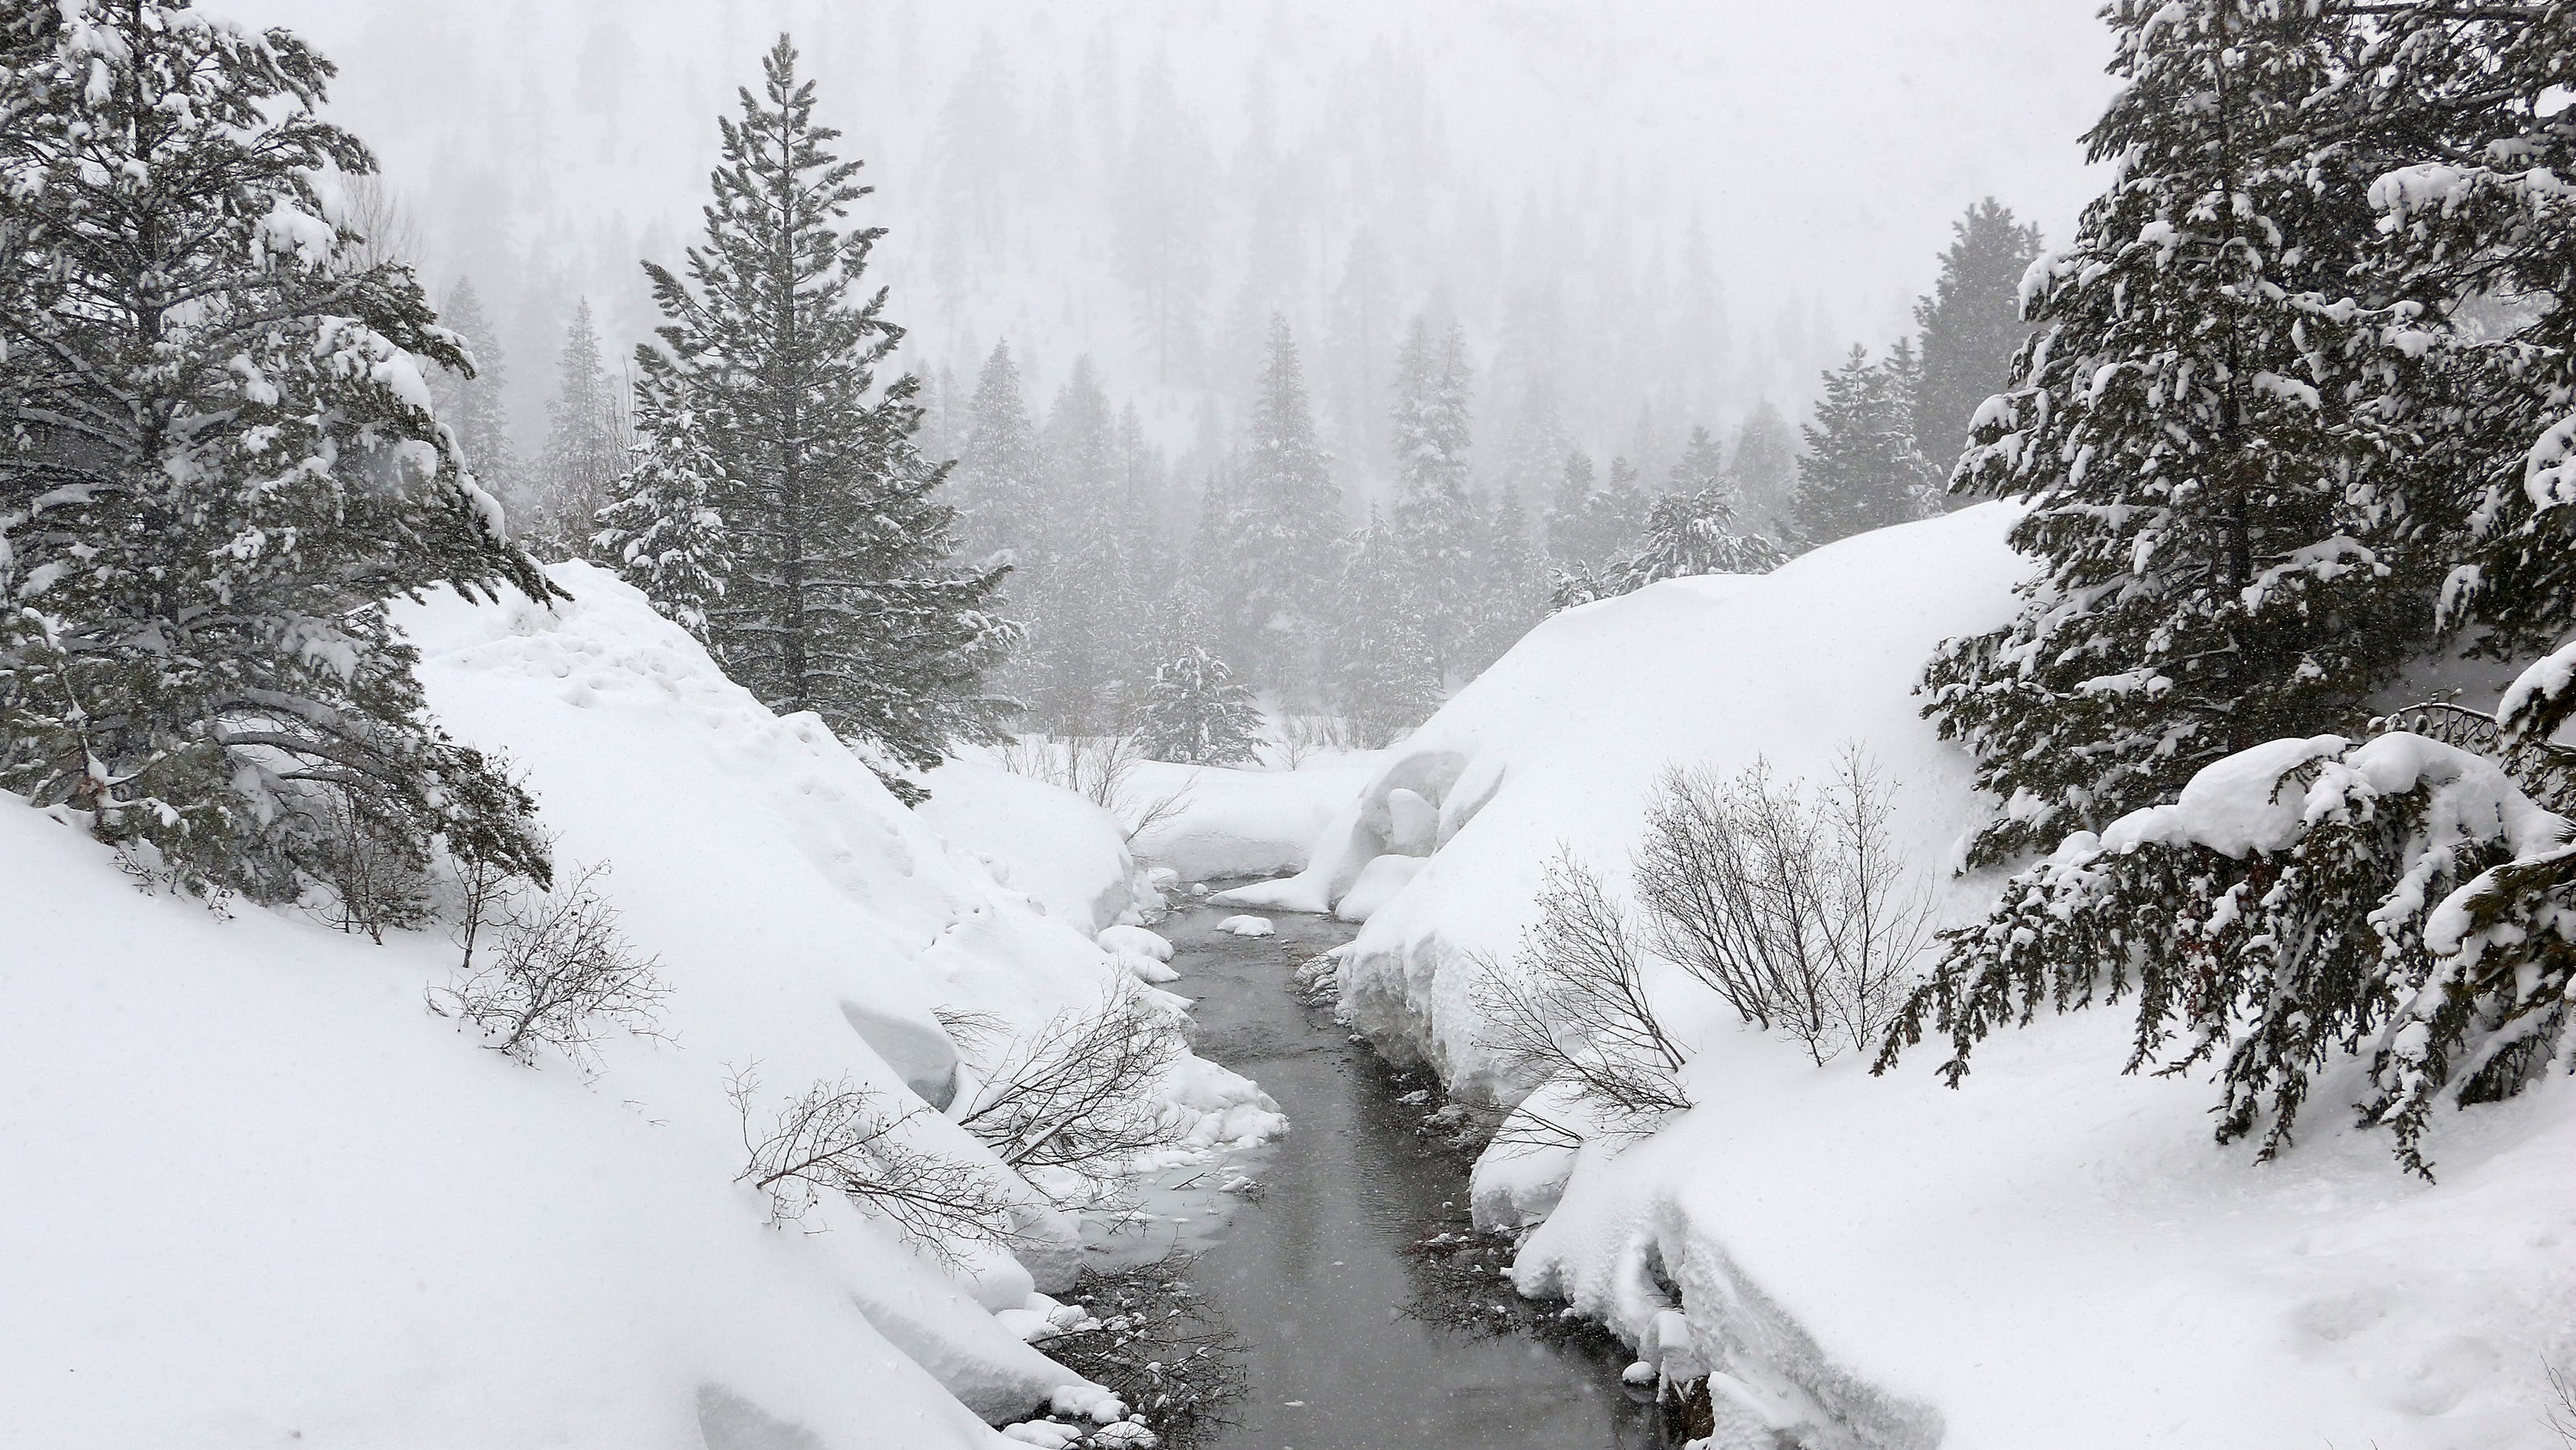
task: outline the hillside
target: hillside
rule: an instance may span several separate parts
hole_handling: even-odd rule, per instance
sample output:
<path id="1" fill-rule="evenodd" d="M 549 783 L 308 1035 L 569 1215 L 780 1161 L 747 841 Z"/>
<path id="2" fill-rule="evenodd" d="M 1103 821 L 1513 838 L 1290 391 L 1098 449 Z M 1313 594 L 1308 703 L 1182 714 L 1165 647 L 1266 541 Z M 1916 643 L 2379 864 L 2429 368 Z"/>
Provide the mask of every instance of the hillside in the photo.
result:
<path id="1" fill-rule="evenodd" d="M 0 1443 L 33 1447 L 321 1446 L 886 1447 L 1002 1444 L 984 1421 L 1113 1403 L 1024 1344 L 992 1311 L 1018 1311 L 1073 1255 L 1076 1226 L 1026 1194 L 1030 1250 L 975 1255 L 953 1276 L 837 1197 L 782 1229 L 741 1173 L 745 1125 L 726 1094 L 737 1070 L 756 1069 L 760 1113 L 816 1082 L 846 1081 L 897 1106 L 956 1093 L 959 1055 L 932 1009 L 985 1013 L 1016 1031 L 1093 1000 L 1126 971 L 1076 924 L 996 881 L 981 858 L 904 809 L 815 721 L 766 712 L 629 588 L 581 565 L 560 566 L 569 604 L 399 606 L 441 723 L 524 770 L 558 839 L 558 873 L 607 862 L 603 889 L 669 989 L 654 1038 L 607 1040 L 590 1075 L 551 1051 L 522 1067 L 423 1006 L 452 977 L 457 952 L 437 929 L 371 943 L 299 915 L 139 896 L 105 849 L 36 811 L 0 809 L 0 874 L 12 903 L 11 948 L 0 957 L 0 1155 L 12 1184 L 0 1223 L 13 1248 L 0 1273 Z M 1248 1081 L 1188 1058 L 1163 1086 L 1200 1144 L 1257 1139 L 1281 1124 Z M 1067 796 L 1051 818 L 1082 900 L 1116 899 L 1129 869 L 1113 825 Z M 900 1131 L 1016 1183 L 982 1145 L 935 1112 L 914 1111 Z"/>

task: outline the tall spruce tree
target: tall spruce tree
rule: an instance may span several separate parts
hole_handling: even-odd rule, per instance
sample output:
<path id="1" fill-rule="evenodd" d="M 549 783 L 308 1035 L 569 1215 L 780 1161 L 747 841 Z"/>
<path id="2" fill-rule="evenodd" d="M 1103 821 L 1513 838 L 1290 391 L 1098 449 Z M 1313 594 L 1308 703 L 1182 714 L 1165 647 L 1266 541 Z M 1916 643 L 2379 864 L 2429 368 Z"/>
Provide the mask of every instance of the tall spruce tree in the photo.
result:
<path id="1" fill-rule="evenodd" d="M 1546 556 L 1551 567 L 1559 571 L 1579 570 L 1596 561 L 1596 548 L 1591 529 L 1592 513 L 1590 503 L 1598 477 L 1591 457 L 1577 448 L 1564 454 L 1550 490 L 1545 521 Z"/>
<path id="2" fill-rule="evenodd" d="M 2369 341 L 2347 292 L 2376 230 L 2364 189 L 2381 158 L 2357 141 L 2318 141 L 2305 108 L 2349 67 L 2341 25 L 2316 10 L 2244 0 L 2122 0 L 2110 10 L 2124 89 L 2086 139 L 2092 157 L 2121 162 L 2117 185 L 2086 210 L 2073 243 L 2036 280 L 2034 337 L 1959 473 L 1969 487 L 2031 501 L 2012 542 L 2041 566 L 2012 625 L 1944 645 L 1927 672 L 1928 713 L 1979 754 L 1982 784 L 2012 804 L 1973 846 L 1972 863 L 1995 863 L 2171 794 L 2203 764 L 2266 739 L 2361 723 L 2365 696 L 2428 638 L 2446 511 L 2412 496 L 2425 486 L 2374 410 L 2358 410 L 2354 350 Z"/>
<path id="3" fill-rule="evenodd" d="M 456 334 L 439 326 L 413 274 L 328 217 L 317 178 L 373 173 L 365 147 L 317 115 L 333 67 L 287 31 L 237 28 L 177 0 L 74 0 L 0 10 L 0 418 L 0 788 L 73 811 L 176 885 L 291 900 L 355 852 L 425 867 L 433 839 L 462 857 L 543 879 L 547 860 L 525 793 L 426 721 L 411 648 L 379 605 L 445 584 L 479 597 L 509 586 L 544 599 L 552 586 L 504 536 L 499 506 L 473 482 L 415 360 L 471 374 Z"/>
<path id="4" fill-rule="evenodd" d="M 1730 457 L 1729 473 L 1736 485 L 1738 516 L 1747 526 L 1782 542 L 1789 537 L 1792 519 L 1791 503 L 1798 477 L 1797 436 L 1787 418 L 1767 399 L 1758 403 L 1737 428 Z"/>
<path id="5" fill-rule="evenodd" d="M 1502 487 L 1490 513 L 1483 520 L 1482 571 L 1482 601 L 1475 630 L 1469 640 L 1468 672 L 1473 673 L 1493 663 L 1545 615 L 1547 607 L 1547 567 L 1517 489 L 1508 483 Z"/>
<path id="6" fill-rule="evenodd" d="M 1914 310 L 1922 372 L 1913 399 L 1922 451 L 1945 475 L 1970 440 L 1972 418 L 1988 397 L 2004 390 L 2010 381 L 2013 358 L 2031 334 L 2021 315 L 2019 291 L 2023 277 L 2041 249 L 2038 228 L 2018 223 L 2009 209 L 1990 197 L 1975 203 L 1953 226 L 1953 242 L 1943 253 L 1933 292 L 1917 300 Z"/>
<path id="7" fill-rule="evenodd" d="M 548 410 L 549 426 L 541 458 L 538 515 L 524 530 L 532 548 L 552 559 L 586 554 L 598 511 L 608 503 L 616 482 L 628 469 L 624 419 L 616 388 L 602 360 L 599 339 L 588 300 L 577 301 L 559 356 L 557 393 Z"/>
<path id="8" fill-rule="evenodd" d="M 499 340 L 470 279 L 459 282 L 441 321 L 462 341 L 474 364 L 471 375 L 443 368 L 433 380 L 441 415 L 455 431 L 465 465 L 483 489 L 509 504 L 514 517 L 531 503 L 509 430 L 504 357 Z"/>
<path id="9" fill-rule="evenodd" d="M 1016 363 L 1005 340 L 997 343 L 979 371 L 954 472 L 955 489 L 963 516 L 963 530 L 971 550 L 978 555 L 1035 544 L 1044 519 L 1043 455 Z"/>
<path id="10" fill-rule="evenodd" d="M 686 281 L 659 265 L 645 264 L 666 323 L 638 354 L 638 397 L 651 416 L 693 418 L 731 551 L 722 595 L 707 608 L 707 638 L 729 672 L 774 710 L 814 712 L 867 756 L 900 796 L 921 796 L 898 772 L 933 767 L 956 741 L 991 736 L 1010 707 L 982 683 L 1019 633 L 995 611 L 1004 567 L 960 570 L 953 565 L 955 512 L 936 497 L 947 472 L 913 446 L 920 415 L 915 377 L 876 381 L 904 334 L 882 315 L 886 293 L 861 288 L 881 228 L 844 229 L 842 219 L 872 189 L 855 184 L 862 163 L 841 160 L 828 148 L 839 133 L 816 122 L 813 83 L 797 79 L 795 47 L 783 34 L 763 59 L 763 94 L 740 91 L 740 116 L 720 120 L 721 161 L 712 174 L 704 243 L 687 251 Z"/>
<path id="11" fill-rule="evenodd" d="M 1425 630 L 1407 606 L 1414 593 L 1408 558 L 1397 530 L 1374 509 L 1368 521 L 1344 549 L 1344 563 L 1337 591 L 1342 605 L 1325 673 L 1335 711 L 1354 727 L 1364 748 L 1379 748 L 1428 717 L 1440 701 L 1442 684 Z"/>
<path id="12" fill-rule="evenodd" d="M 1272 318 L 1238 475 L 1233 484 L 1234 524 L 1228 539 L 1230 656 L 1258 663 L 1260 675 L 1296 695 L 1315 688 L 1329 622 L 1341 530 L 1342 499 L 1316 432 L 1296 345 L 1284 318 Z"/>
<path id="13" fill-rule="evenodd" d="M 1482 601 L 1467 478 L 1472 426 L 1469 391 L 1472 377 L 1461 328 L 1454 322 L 1436 334 L 1426 318 L 1417 317 L 1398 356 L 1392 418 L 1398 489 L 1393 521 L 1398 547 L 1410 562 L 1411 599 L 1406 606 L 1418 622 L 1438 672 L 1444 676 L 1465 666 Z"/>

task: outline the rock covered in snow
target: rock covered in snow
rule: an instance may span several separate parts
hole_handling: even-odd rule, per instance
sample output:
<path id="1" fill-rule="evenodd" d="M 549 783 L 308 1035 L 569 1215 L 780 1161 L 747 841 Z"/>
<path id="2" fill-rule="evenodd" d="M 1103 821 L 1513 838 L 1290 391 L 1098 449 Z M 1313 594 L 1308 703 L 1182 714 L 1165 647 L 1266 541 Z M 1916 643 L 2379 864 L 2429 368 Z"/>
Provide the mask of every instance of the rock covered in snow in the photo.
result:
<path id="1" fill-rule="evenodd" d="M 1255 938 L 1275 935 L 1275 925 L 1266 918 L 1249 915 L 1237 915 L 1226 918 L 1218 923 L 1217 930 L 1240 937 Z"/>

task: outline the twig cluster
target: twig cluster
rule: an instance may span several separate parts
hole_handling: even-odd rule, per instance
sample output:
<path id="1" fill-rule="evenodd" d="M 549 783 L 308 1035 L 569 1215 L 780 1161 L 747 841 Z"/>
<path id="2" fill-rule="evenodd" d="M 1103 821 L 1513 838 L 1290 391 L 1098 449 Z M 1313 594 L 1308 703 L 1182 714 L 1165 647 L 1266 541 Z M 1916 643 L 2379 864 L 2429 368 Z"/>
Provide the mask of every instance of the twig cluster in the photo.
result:
<path id="1" fill-rule="evenodd" d="M 1511 964 L 1478 958 L 1475 998 L 1481 1043 L 1510 1072 L 1533 1082 L 1556 1084 L 1589 1121 L 1567 1122 L 1526 1101 L 1497 1132 L 1497 1141 L 1573 1146 L 1597 1134 L 1642 1135 L 1691 1103 L 1677 1076 L 1686 1055 L 1656 1015 L 1645 981 L 1644 953 L 1625 911 L 1612 900 L 1599 877 L 1570 850 L 1561 850 L 1548 867 L 1539 895 L 1541 920 L 1526 933 Z"/>
<path id="2" fill-rule="evenodd" d="M 962 1263 L 967 1245 L 1021 1246 L 1019 1205 L 986 1168 L 921 1147 L 902 1130 L 927 1108 L 890 1112 L 883 1095 L 845 1079 L 818 1082 L 772 1112 L 765 1125 L 756 1126 L 757 1066 L 735 1072 L 727 1089 L 739 1116 L 747 1160 L 737 1179 L 768 1196 L 773 1224 L 800 1223 L 826 1195 L 837 1194 L 891 1224 L 902 1236 L 948 1267 Z"/>
<path id="3" fill-rule="evenodd" d="M 991 1026 L 956 1015 L 949 1019 L 981 1081 L 956 1120 L 1061 1208 L 1098 1208 L 1119 1202 L 1139 1158 L 1180 1141 L 1181 1115 L 1158 1091 L 1168 1072 L 1187 1050 L 1176 1016 L 1129 980 L 1109 985 L 1097 1004 L 1059 1014 L 1019 1039 L 1005 1039 Z"/>
<path id="4" fill-rule="evenodd" d="M 1037 1347 L 1067 1369 L 1110 1390 L 1145 1420 L 1168 1450 L 1181 1450 L 1210 1441 L 1230 1423 L 1223 1409 L 1247 1389 L 1242 1342 L 1189 1281 L 1194 1256 L 1178 1253 L 1125 1270 L 1083 1270 L 1070 1295 L 1088 1308 L 1091 1320 L 1062 1334 L 1037 1341 Z"/>
<path id="5" fill-rule="evenodd" d="M 467 909 L 458 937 L 465 954 L 456 985 L 432 993 L 432 1007 L 481 1031 L 490 1049 L 529 1063 L 540 1045 L 554 1048 L 585 1069 L 596 1065 L 599 1044 L 613 1033 L 659 1038 L 662 1008 L 669 994 L 656 958 L 638 953 L 620 930 L 618 913 L 599 888 L 610 868 L 603 862 L 578 867 L 548 891 L 512 894 L 489 872 L 469 870 L 462 877 Z M 488 948 L 484 966 L 472 965 L 478 945 Z"/>

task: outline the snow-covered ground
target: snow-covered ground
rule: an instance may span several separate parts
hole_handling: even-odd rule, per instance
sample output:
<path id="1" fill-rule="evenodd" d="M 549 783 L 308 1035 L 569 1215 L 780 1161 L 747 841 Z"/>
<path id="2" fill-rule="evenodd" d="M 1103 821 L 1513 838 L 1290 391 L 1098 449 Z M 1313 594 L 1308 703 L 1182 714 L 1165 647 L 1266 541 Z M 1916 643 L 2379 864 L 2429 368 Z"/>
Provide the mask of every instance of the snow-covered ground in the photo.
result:
<path id="1" fill-rule="evenodd" d="M 846 1202 L 823 1202 L 799 1230 L 769 1227 L 763 1198 L 733 1181 L 745 1157 L 728 1077 L 756 1066 L 761 1106 L 842 1077 L 902 1104 L 954 1091 L 958 1056 L 932 1009 L 980 1011 L 1020 1027 L 1094 1000 L 1127 967 L 1091 937 L 1131 872 L 1115 828 L 1080 802 L 984 799 L 1025 783 L 965 782 L 930 820 L 904 809 L 815 720 L 766 712 L 622 583 L 568 564 L 569 605 L 403 606 L 435 713 L 450 731 L 524 769 L 559 840 L 558 867 L 605 860 L 626 934 L 662 963 L 667 1041 L 611 1041 L 591 1082 L 560 1059 L 519 1067 L 423 1008 L 456 955 L 435 931 L 374 946 L 298 916 L 138 896 L 103 850 L 58 821 L 0 802 L 0 890 L 11 924 L 0 968 L 0 1383 L 0 1445 L 94 1449 L 272 1444 L 357 1447 L 536 1445 L 751 1450 L 790 1445 L 925 1450 L 1006 1443 L 983 1422 L 1050 1403 L 1105 1409 L 1098 1394 L 1021 1342 L 1034 1284 L 1071 1258 L 1072 1224 L 1040 1213 L 1037 1250 L 945 1275 Z M 1166 1083 L 1204 1143 L 1258 1138 L 1281 1122 L 1250 1082 L 1191 1058 Z M 1007 825 L 1044 820 L 1049 879 L 1000 886 L 983 862 L 1022 860 Z M 933 1112 L 905 1125 L 924 1145 L 1001 1170 L 975 1140 Z"/>
<path id="2" fill-rule="evenodd" d="M 2295 1445 L 2417 1450 L 2554 1446 L 2546 1365 L 2576 1369 L 2576 1094 L 2554 1081 L 2522 1101 L 2452 1115 L 2437 1132 L 2438 1186 L 2401 1175 L 2380 1136 L 2346 1128 L 2332 1106 L 2360 1092 L 2353 1073 L 2329 1079 L 2297 1149 L 2268 1167 L 2210 1143 L 2206 1081 L 2121 1077 L 2128 1023 L 2119 1008 L 2048 1020 L 1988 1041 L 1960 1092 L 1937 1085 L 1928 1051 L 1877 1080 L 1855 1054 L 1815 1068 L 1793 1042 L 1754 1033 L 1677 975 L 1659 984 L 1666 1017 L 1699 1051 L 1684 1076 L 1696 1106 L 1627 1151 L 1492 1153 L 1478 1171 L 1479 1212 L 1496 1222 L 1544 1221 L 1522 1247 L 1516 1281 L 1606 1318 L 1677 1375 L 1718 1369 L 1724 1446 L 1752 1443 L 1757 1422 L 1839 1421 L 1812 1445 L 2004 1450 L 2148 1446 L 2259 1450 Z M 1682 579 L 1563 614 L 1543 625 L 1404 743 L 1320 837 L 1304 873 L 1219 898 L 1240 908 L 1326 910 L 1367 918 L 1340 968 L 1344 1008 L 1387 1052 L 1430 1062 L 1467 1095 L 1516 1091 L 1477 1041 L 1471 953 L 1511 954 L 1547 860 L 1565 846 L 1621 885 L 1650 787 L 1668 764 L 1734 771 L 1763 757 L 1781 778 L 1815 778 L 1853 741 L 1898 785 L 1892 828 L 1952 921 L 1982 912 L 1996 879 L 1950 876 L 1959 842 L 1993 804 L 1972 790 L 1969 761 L 1920 718 L 1911 687 L 1934 642 L 2007 619 L 2022 561 L 2003 543 L 2013 512 L 1993 504 L 1832 545 L 1761 579 Z"/>
<path id="3" fill-rule="evenodd" d="M 1137 767 L 1133 795 L 1140 802 L 1174 799 L 1174 808 L 1137 835 L 1132 847 L 1140 858 L 1173 868 L 1185 882 L 1302 870 L 1321 831 L 1380 767 L 1386 752 L 1344 752 L 1308 759 L 1292 770 L 1184 766 L 1148 761 Z"/>

